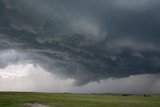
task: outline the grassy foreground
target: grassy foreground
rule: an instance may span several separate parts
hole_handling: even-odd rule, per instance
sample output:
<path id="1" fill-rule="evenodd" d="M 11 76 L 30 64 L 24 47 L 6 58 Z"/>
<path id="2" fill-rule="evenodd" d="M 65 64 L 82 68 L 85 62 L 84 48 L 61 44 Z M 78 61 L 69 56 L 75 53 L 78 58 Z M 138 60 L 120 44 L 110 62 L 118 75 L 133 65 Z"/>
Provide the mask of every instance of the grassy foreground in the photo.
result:
<path id="1" fill-rule="evenodd" d="M 51 107 L 160 107 L 160 95 L 151 95 L 151 97 L 145 97 L 142 95 L 136 95 L 128 96 L 116 95 L 106 94 L 102 95 L 94 94 L 69 94 L 43 93 L 25 93 L 7 92 L 1 92 L 0 95 L 0 107 L 27 107 L 26 103 L 38 103 L 47 105 Z"/>

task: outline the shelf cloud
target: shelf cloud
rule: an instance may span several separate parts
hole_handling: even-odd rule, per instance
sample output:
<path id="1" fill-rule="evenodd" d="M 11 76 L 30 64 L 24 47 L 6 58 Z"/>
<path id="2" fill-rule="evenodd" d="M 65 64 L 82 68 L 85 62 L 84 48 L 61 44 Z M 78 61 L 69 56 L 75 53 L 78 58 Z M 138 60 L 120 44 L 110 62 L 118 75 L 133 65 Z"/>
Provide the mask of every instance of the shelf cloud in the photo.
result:
<path id="1" fill-rule="evenodd" d="M 0 64 L 1 70 L 11 64 L 27 62 L 31 63 L 35 66 L 40 66 L 51 74 L 54 74 L 64 79 L 72 79 L 76 82 L 72 83 L 77 86 L 81 86 L 86 84 L 90 84 L 90 82 L 99 82 L 99 81 L 112 78 L 117 79 L 138 75 L 149 74 L 156 75 L 151 78 L 159 78 L 160 68 L 160 16 L 159 12 L 160 8 L 160 0 L 133 0 L 135 1 L 126 0 L 55 0 L 0 0 Z"/>

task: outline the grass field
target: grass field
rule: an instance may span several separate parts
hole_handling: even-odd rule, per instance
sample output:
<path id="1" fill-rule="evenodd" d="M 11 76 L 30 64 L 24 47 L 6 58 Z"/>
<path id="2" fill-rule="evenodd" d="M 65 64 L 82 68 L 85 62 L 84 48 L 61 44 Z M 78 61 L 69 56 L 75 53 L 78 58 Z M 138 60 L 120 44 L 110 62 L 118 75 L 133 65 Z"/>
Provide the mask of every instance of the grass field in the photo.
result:
<path id="1" fill-rule="evenodd" d="M 72 94 L 62 93 L 61 94 L 55 93 L 26 93 L 8 92 L 1 92 L 0 95 L 0 107 L 29 107 L 28 103 L 32 104 L 37 103 L 47 105 L 50 107 L 160 107 L 160 95 L 152 95 L 149 97 L 145 97 L 142 95 L 122 96 L 124 95 L 119 94 L 115 95 L 111 94 Z"/>

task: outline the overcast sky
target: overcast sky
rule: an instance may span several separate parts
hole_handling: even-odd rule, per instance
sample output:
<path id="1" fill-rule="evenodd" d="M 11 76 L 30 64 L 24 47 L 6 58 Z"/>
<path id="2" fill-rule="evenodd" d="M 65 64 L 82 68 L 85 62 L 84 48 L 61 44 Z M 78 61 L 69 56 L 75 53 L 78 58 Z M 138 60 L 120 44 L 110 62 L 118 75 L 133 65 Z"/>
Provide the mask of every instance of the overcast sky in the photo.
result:
<path id="1" fill-rule="evenodd" d="M 143 93 L 160 93 L 160 29 L 160 0 L 0 0 L 0 91 L 34 91 L 57 92 L 83 92 L 88 93 L 99 92 L 108 93 L 106 92 Z"/>

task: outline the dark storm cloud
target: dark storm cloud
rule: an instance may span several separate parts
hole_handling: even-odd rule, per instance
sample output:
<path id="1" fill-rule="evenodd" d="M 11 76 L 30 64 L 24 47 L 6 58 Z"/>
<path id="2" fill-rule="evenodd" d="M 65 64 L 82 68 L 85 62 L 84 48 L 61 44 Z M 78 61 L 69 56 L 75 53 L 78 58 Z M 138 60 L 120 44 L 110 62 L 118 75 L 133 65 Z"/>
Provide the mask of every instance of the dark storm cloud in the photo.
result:
<path id="1" fill-rule="evenodd" d="M 30 55 L 25 55 L 25 58 L 18 58 L 20 59 L 12 62 L 14 63 L 20 61 L 31 60 L 35 64 L 39 64 L 47 70 L 58 74 L 66 78 L 71 78 L 76 80 L 76 85 L 82 85 L 92 81 L 97 81 L 108 78 L 118 78 L 127 77 L 131 75 L 146 74 L 155 74 L 160 73 L 160 36 L 160 16 L 159 11 L 160 2 L 157 0 L 136 0 L 132 1 L 128 0 L 80 0 L 82 1 L 74 0 L 4 0 L 0 0 L 0 51 L 12 49 Z M 0 64 L 6 65 L 9 63 L 4 64 L 5 61 L 0 61 Z"/>

